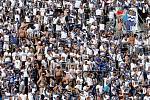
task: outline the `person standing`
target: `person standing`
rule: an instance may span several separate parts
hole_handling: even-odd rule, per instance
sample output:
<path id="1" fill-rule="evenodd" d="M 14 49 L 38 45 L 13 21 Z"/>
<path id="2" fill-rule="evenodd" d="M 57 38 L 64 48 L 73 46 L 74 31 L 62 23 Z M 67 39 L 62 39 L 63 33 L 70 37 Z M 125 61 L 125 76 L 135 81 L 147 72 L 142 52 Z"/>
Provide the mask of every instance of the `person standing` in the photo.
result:
<path id="1" fill-rule="evenodd" d="M 26 95 L 24 90 L 23 92 L 21 92 L 18 98 L 18 100 L 27 100 L 27 93 Z"/>

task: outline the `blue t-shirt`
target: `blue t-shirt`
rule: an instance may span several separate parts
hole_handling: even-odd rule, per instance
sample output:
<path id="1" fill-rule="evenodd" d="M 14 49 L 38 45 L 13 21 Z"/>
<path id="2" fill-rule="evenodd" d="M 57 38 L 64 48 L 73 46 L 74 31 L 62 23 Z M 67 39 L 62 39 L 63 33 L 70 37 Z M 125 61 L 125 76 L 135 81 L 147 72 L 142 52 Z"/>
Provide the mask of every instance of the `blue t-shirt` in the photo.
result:
<path id="1" fill-rule="evenodd" d="M 123 21 L 125 22 L 129 19 L 128 18 L 127 12 L 123 17 Z"/>

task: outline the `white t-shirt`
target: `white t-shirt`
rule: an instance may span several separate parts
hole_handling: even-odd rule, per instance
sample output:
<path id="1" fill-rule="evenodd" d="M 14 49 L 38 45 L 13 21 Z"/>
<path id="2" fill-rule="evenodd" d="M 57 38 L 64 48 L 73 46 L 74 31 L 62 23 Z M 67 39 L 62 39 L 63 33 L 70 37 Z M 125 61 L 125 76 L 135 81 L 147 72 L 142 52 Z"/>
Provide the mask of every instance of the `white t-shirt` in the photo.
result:
<path id="1" fill-rule="evenodd" d="M 57 18 L 53 18 L 53 24 L 56 24 L 59 18 L 58 16 Z"/>
<path id="2" fill-rule="evenodd" d="M 61 53 L 61 57 L 64 57 L 65 58 L 65 62 L 66 60 L 68 55 L 65 53 Z"/>
<path id="3" fill-rule="evenodd" d="M 65 38 L 63 39 L 67 38 L 67 33 L 63 31 L 61 31 L 61 37 L 62 39 Z"/>
<path id="4" fill-rule="evenodd" d="M 97 40 L 92 38 L 92 40 L 91 40 L 93 45 L 96 45 L 97 44 Z"/>
<path id="5" fill-rule="evenodd" d="M 48 17 L 46 16 L 44 16 L 44 24 L 48 24 Z"/>
<path id="6" fill-rule="evenodd" d="M 9 35 L 4 35 L 4 40 L 5 42 L 9 42 Z"/>
<path id="7" fill-rule="evenodd" d="M 0 29 L 0 33 L 3 33 L 3 29 Z M 0 23 L 0 25 L 3 25 L 3 23 Z"/>
<path id="8" fill-rule="evenodd" d="M 89 7 L 91 11 L 94 6 L 92 3 L 91 3 L 89 3 Z"/>
<path id="9" fill-rule="evenodd" d="M 26 61 L 27 55 L 27 54 L 23 52 L 19 55 L 21 56 L 21 61 Z"/>
<path id="10" fill-rule="evenodd" d="M 82 90 L 82 85 L 77 85 L 74 87 L 80 90 Z"/>
<path id="11" fill-rule="evenodd" d="M 122 61 L 121 54 L 117 54 L 117 60 L 121 62 Z"/>
<path id="12" fill-rule="evenodd" d="M 35 7 L 33 10 L 33 15 L 36 15 L 37 9 Z"/>
<path id="13" fill-rule="evenodd" d="M 83 81 L 83 79 L 78 77 L 78 75 L 76 81 L 80 81 L 81 84 Z"/>
<path id="14" fill-rule="evenodd" d="M 41 14 L 41 16 L 44 16 L 45 12 L 45 8 L 41 8 L 40 10 Z"/>
<path id="15" fill-rule="evenodd" d="M 30 52 L 26 55 L 31 59 L 31 63 L 34 59 L 34 54 Z"/>
<path id="16" fill-rule="evenodd" d="M 97 84 L 96 89 L 98 89 L 100 94 L 101 94 L 103 90 L 103 86 L 98 85 Z"/>
<path id="17" fill-rule="evenodd" d="M 83 67 L 83 71 L 88 71 L 89 67 L 89 65 L 85 65 L 84 63 Z"/>
<path id="18" fill-rule="evenodd" d="M 44 53 L 46 56 L 47 52 L 47 51 L 49 47 L 47 45 L 44 49 Z"/>
<path id="19" fill-rule="evenodd" d="M 87 81 L 88 86 L 92 86 L 93 85 L 93 81 L 92 78 L 87 77 L 86 81 Z"/>
<path id="20" fill-rule="evenodd" d="M 27 70 L 26 68 L 24 71 L 24 77 L 29 77 Z"/>
<path id="21" fill-rule="evenodd" d="M 131 70 L 132 72 L 134 67 L 135 68 L 138 66 L 136 64 L 132 63 L 131 64 Z"/>
<path id="22" fill-rule="evenodd" d="M 37 24 L 34 24 L 35 28 L 35 30 L 39 30 L 39 24 L 35 23 Z"/>
<path id="23" fill-rule="evenodd" d="M 79 97 L 81 97 L 81 100 L 86 100 L 86 97 L 83 95 Z"/>
<path id="24" fill-rule="evenodd" d="M 88 92 L 86 92 L 87 86 L 84 86 L 83 88 L 84 92 L 84 96 L 87 97 L 88 96 Z"/>
<path id="25" fill-rule="evenodd" d="M 15 57 L 18 56 L 18 53 L 14 52 L 12 54 L 13 60 L 15 60 Z"/>
<path id="26" fill-rule="evenodd" d="M 80 9 L 79 7 L 78 11 L 81 15 L 82 14 L 84 13 L 84 9 Z"/>
<path id="27" fill-rule="evenodd" d="M 28 36 L 29 35 L 33 34 L 33 29 L 29 28 L 30 29 L 27 29 Z"/>
<path id="28" fill-rule="evenodd" d="M 146 66 L 145 64 L 146 68 L 145 69 L 147 72 L 150 67 L 150 62 L 146 62 Z"/>
<path id="29" fill-rule="evenodd" d="M 15 21 L 20 21 L 20 15 L 16 14 L 15 17 Z"/>
<path id="30" fill-rule="evenodd" d="M 20 94 L 20 96 L 21 100 L 27 100 L 27 95 L 25 94 Z"/>
<path id="31" fill-rule="evenodd" d="M 60 19 L 62 24 L 66 23 L 65 22 L 65 15 L 64 17 L 60 17 L 62 18 Z"/>
<path id="32" fill-rule="evenodd" d="M 98 16 L 102 15 L 102 11 L 104 10 L 101 9 L 97 9 L 96 12 L 97 17 Z"/>
<path id="33" fill-rule="evenodd" d="M 48 61 L 52 60 L 52 55 L 46 54 L 46 57 Z"/>
<path id="34" fill-rule="evenodd" d="M 91 25 L 94 21 L 95 23 L 95 18 L 91 17 L 89 20 L 89 22 Z"/>
<path id="35" fill-rule="evenodd" d="M 53 100 L 56 100 L 57 96 L 58 96 L 60 95 L 53 94 Z"/>
<path id="36" fill-rule="evenodd" d="M 149 27 L 150 21 L 150 17 L 147 17 L 146 20 L 148 24 Z"/>
<path id="37" fill-rule="evenodd" d="M 11 53 L 9 53 L 6 51 L 5 53 L 4 51 L 4 56 L 11 56 Z"/>
<path id="38" fill-rule="evenodd" d="M 75 8 L 80 8 L 81 1 L 76 0 L 78 1 L 75 2 Z"/>
<path id="39" fill-rule="evenodd" d="M 109 16 L 110 19 L 114 19 L 114 11 L 110 11 L 108 16 Z"/>
<path id="40" fill-rule="evenodd" d="M 21 61 L 19 60 L 15 60 L 14 62 L 15 68 L 20 69 L 21 65 Z"/>
<path id="41" fill-rule="evenodd" d="M 94 49 L 94 55 L 97 55 L 99 50 L 100 49 Z"/>
<path id="42" fill-rule="evenodd" d="M 42 60 L 41 63 L 44 67 L 47 67 L 47 62 L 44 60 Z"/>
<path id="43" fill-rule="evenodd" d="M 19 0 L 19 7 L 23 7 L 23 3 L 22 0 Z"/>
<path id="44" fill-rule="evenodd" d="M 150 100 L 150 96 L 144 96 L 144 100 Z"/>
<path id="45" fill-rule="evenodd" d="M 5 62 L 7 62 L 11 61 L 10 57 L 6 57 L 5 60 Z"/>
<path id="46" fill-rule="evenodd" d="M 4 68 L 1 69 L 2 74 L 1 75 L 2 77 L 6 77 L 6 73 L 4 72 Z"/>
<path id="47" fill-rule="evenodd" d="M 28 93 L 28 100 L 34 100 L 33 95 L 32 93 Z"/>
<path id="48" fill-rule="evenodd" d="M 16 8 L 16 11 L 20 14 L 21 13 L 21 9 L 20 8 Z"/>
<path id="49" fill-rule="evenodd" d="M 106 82 L 108 81 L 108 78 L 104 78 L 104 86 L 106 86 Z"/>
<path id="50" fill-rule="evenodd" d="M 124 37 L 122 40 L 122 43 L 127 43 L 127 39 L 126 41 Z"/>
<path id="51" fill-rule="evenodd" d="M 86 51 L 87 49 L 87 54 L 90 55 L 94 54 L 93 53 L 91 49 L 87 48 Z"/>
<path id="52" fill-rule="evenodd" d="M 25 16 L 25 18 L 26 22 L 30 22 L 30 18 L 27 16 Z"/>
<path id="53" fill-rule="evenodd" d="M 27 69 L 30 64 L 30 62 L 26 61 L 25 64 L 25 65 Z"/>
<path id="54" fill-rule="evenodd" d="M 105 95 L 103 99 L 104 100 L 109 100 L 109 95 Z"/>
<path id="55" fill-rule="evenodd" d="M 11 4 L 11 7 L 14 7 L 16 2 L 15 0 L 10 0 Z"/>
<path id="56" fill-rule="evenodd" d="M 26 56 L 29 50 L 29 47 L 25 47 L 25 50 Z M 28 41 L 27 43 L 29 44 Z"/>
<path id="57" fill-rule="evenodd" d="M 60 8 L 62 6 L 60 5 L 62 4 L 58 3 L 56 4 L 57 8 Z"/>
<path id="58" fill-rule="evenodd" d="M 57 25 L 56 23 L 56 31 L 61 31 L 62 27 L 61 29 L 61 25 Z"/>

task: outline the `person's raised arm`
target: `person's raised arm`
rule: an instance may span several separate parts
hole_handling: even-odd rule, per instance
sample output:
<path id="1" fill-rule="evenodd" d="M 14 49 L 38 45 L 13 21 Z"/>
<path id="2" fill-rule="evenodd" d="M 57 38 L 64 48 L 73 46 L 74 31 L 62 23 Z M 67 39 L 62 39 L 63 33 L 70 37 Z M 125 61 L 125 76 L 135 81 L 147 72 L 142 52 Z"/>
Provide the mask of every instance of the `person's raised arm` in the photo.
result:
<path id="1" fill-rule="evenodd" d="M 37 82 L 38 85 L 41 81 L 41 75 L 39 79 Z"/>

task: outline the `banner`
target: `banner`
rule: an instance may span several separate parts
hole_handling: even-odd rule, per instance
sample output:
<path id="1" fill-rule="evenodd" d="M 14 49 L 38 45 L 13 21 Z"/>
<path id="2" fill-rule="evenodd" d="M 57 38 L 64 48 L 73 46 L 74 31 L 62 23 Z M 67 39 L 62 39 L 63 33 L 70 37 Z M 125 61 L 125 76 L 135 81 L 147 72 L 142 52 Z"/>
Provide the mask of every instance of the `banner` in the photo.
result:
<path id="1" fill-rule="evenodd" d="M 124 10 L 120 7 L 116 7 L 116 13 L 115 11 L 116 16 L 120 16 L 124 14 Z"/>
<path id="2" fill-rule="evenodd" d="M 132 31 L 134 32 L 138 30 L 138 15 L 137 8 L 130 8 L 127 15 L 127 23 L 126 24 L 127 30 Z"/>
<path id="3" fill-rule="evenodd" d="M 116 7 L 116 12 L 115 13 L 117 17 L 121 17 L 125 26 L 125 30 L 124 31 L 132 32 L 136 32 L 138 29 L 138 22 L 139 24 L 138 17 L 138 13 L 137 8 L 131 8 L 128 10 L 124 9 L 124 10 L 120 7 Z M 115 26 L 117 26 L 116 29 L 117 31 L 118 29 L 118 25 L 117 27 L 118 23 L 117 22 L 117 25 Z"/>

